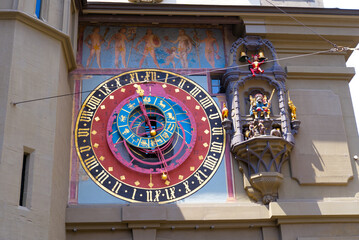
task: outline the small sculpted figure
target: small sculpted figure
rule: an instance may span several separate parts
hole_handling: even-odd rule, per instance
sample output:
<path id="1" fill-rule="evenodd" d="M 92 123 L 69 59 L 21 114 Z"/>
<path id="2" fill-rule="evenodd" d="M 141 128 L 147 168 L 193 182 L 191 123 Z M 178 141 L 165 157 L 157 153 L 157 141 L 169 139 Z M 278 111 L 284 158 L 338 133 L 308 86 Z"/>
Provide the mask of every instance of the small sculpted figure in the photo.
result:
<path id="1" fill-rule="evenodd" d="M 265 61 L 265 59 L 261 61 L 259 59 L 259 54 L 258 56 L 257 54 L 253 56 L 253 62 L 248 59 L 249 60 L 247 60 L 250 65 L 251 63 L 250 70 L 252 73 L 253 78 L 257 74 L 262 73 L 265 71 L 260 68 L 260 67 Z"/>
<path id="2" fill-rule="evenodd" d="M 252 121 L 249 126 L 245 133 L 246 140 L 247 139 L 251 138 L 253 137 L 255 133 L 255 129 L 256 127 L 254 126 L 254 122 Z"/>
<path id="3" fill-rule="evenodd" d="M 222 114 L 222 119 L 228 118 L 228 108 L 227 108 L 225 103 L 223 103 Z"/>
<path id="4" fill-rule="evenodd" d="M 291 120 L 293 121 L 297 119 L 296 111 L 296 107 L 293 102 L 290 98 L 289 95 L 289 91 L 288 94 L 288 105 L 290 109 L 291 113 Z"/>
<path id="5" fill-rule="evenodd" d="M 260 118 L 264 118 L 262 117 L 269 118 L 270 116 L 270 112 L 271 114 L 270 108 L 273 95 L 275 91 L 275 89 L 274 88 L 269 99 L 268 101 L 267 96 L 260 93 L 255 94 L 255 96 L 254 97 L 250 95 L 250 114 L 252 117 L 253 115 L 255 119 Z"/>
<path id="6" fill-rule="evenodd" d="M 250 114 L 252 117 L 253 115 L 255 119 L 259 117 L 263 117 L 265 112 L 266 114 L 268 111 L 268 103 L 262 94 L 259 93 L 255 95 L 254 98 L 250 95 L 250 100 L 251 104 L 250 109 Z"/>
<path id="7" fill-rule="evenodd" d="M 275 128 L 271 130 L 270 135 L 272 136 L 281 137 L 281 133 L 279 128 L 275 129 Z"/>

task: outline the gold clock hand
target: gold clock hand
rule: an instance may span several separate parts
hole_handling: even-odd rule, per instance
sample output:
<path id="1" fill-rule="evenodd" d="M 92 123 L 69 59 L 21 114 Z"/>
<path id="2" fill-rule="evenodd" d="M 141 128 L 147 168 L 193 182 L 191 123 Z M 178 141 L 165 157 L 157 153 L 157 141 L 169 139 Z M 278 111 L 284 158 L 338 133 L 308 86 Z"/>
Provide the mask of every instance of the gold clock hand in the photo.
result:
<path id="1" fill-rule="evenodd" d="M 140 85 L 135 84 L 134 87 L 137 88 L 136 92 L 138 93 L 141 98 L 141 100 L 139 103 L 141 111 L 145 118 L 146 123 L 148 126 L 150 131 L 150 135 L 153 136 L 157 135 L 156 134 L 156 130 L 152 129 L 152 128 L 147 112 L 144 104 L 143 103 L 144 90 L 142 89 Z M 167 164 L 165 161 L 165 159 L 162 152 L 159 147 L 155 138 L 154 137 L 155 146 L 158 157 L 162 163 L 164 167 L 165 171 L 162 175 L 162 179 L 165 180 L 169 179 L 169 177 L 167 169 Z"/>

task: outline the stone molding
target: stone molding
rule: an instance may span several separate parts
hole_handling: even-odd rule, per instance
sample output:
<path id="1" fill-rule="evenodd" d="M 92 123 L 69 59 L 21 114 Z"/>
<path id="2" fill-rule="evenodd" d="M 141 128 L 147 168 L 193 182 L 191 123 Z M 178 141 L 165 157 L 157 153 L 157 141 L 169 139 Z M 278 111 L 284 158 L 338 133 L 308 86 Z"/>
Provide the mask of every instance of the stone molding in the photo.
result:
<path id="1" fill-rule="evenodd" d="M 69 36 L 61 31 L 53 27 L 45 22 L 38 19 L 24 12 L 15 10 L 0 10 L 0 20 L 15 20 L 25 24 L 37 30 L 42 32 L 55 39 L 61 42 L 61 46 L 62 46 L 68 69 L 70 71 L 74 70 L 76 67 L 75 55 L 73 51 L 73 48 L 71 44 L 71 40 Z"/>
<path id="2" fill-rule="evenodd" d="M 66 212 L 66 223 L 68 231 L 74 227 L 83 227 L 86 229 L 103 229 L 105 225 L 117 224 L 128 224 L 134 228 L 138 228 L 138 224 L 153 227 L 164 228 L 168 227 L 172 224 L 181 224 L 183 228 L 196 222 L 206 226 L 214 221 L 223 227 L 228 226 L 247 227 L 256 222 L 258 226 L 274 226 L 278 223 L 303 223 L 314 222 L 318 223 L 339 222 L 359 222 L 359 200 L 355 198 L 337 198 L 330 201 L 317 200 L 315 199 L 310 200 L 294 199 L 290 201 L 284 201 L 272 202 L 267 206 L 248 202 L 208 204 L 184 204 L 146 205 L 149 212 L 143 212 L 143 205 L 134 204 L 124 205 L 80 205 L 67 207 Z M 147 215 L 146 219 L 138 214 Z M 183 223 L 185 219 L 188 223 Z M 96 224 L 100 223 L 104 225 Z"/>
<path id="3" fill-rule="evenodd" d="M 355 69 L 352 67 L 332 67 L 326 66 L 328 67 L 318 66 L 286 66 L 287 78 L 299 78 L 302 80 L 314 80 L 312 79 L 318 80 L 322 79 L 327 80 L 334 80 L 336 81 L 341 80 L 345 81 L 350 82 L 353 77 L 355 74 Z"/>

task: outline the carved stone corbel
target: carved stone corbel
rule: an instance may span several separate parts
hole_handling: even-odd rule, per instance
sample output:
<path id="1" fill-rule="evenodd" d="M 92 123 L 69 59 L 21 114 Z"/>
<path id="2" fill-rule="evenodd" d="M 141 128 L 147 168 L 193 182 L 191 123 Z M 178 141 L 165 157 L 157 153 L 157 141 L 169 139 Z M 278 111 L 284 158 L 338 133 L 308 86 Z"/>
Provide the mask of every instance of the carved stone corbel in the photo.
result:
<path id="1" fill-rule="evenodd" d="M 240 170 L 244 175 L 247 180 L 247 185 L 244 186 L 247 193 L 251 198 L 257 201 L 260 199 L 255 191 L 258 191 L 264 204 L 274 201 L 278 198 L 278 190 L 283 180 L 283 176 L 280 172 L 283 164 L 288 160 L 293 145 L 281 137 L 267 136 L 261 136 L 252 138 L 238 145 L 232 150 L 235 155 L 235 159 L 239 161 L 240 166 Z M 251 186 L 248 186 L 248 180 Z"/>

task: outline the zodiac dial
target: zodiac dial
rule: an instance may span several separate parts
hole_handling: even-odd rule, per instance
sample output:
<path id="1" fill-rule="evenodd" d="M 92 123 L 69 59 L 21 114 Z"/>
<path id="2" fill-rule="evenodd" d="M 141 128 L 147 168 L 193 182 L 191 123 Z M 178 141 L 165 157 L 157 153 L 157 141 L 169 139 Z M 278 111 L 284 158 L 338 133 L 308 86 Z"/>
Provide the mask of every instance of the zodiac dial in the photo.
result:
<path id="1" fill-rule="evenodd" d="M 107 192 L 114 196 L 130 202 L 153 202 L 164 203 L 176 201 L 192 194 L 205 185 L 215 173 L 220 164 L 223 155 L 225 143 L 225 135 L 221 123 L 220 113 L 216 104 L 209 94 L 193 81 L 180 75 L 166 71 L 151 69 L 143 69 L 124 73 L 109 79 L 99 85 L 86 99 L 78 115 L 75 132 L 75 142 L 78 155 L 84 169 L 94 182 Z"/>

